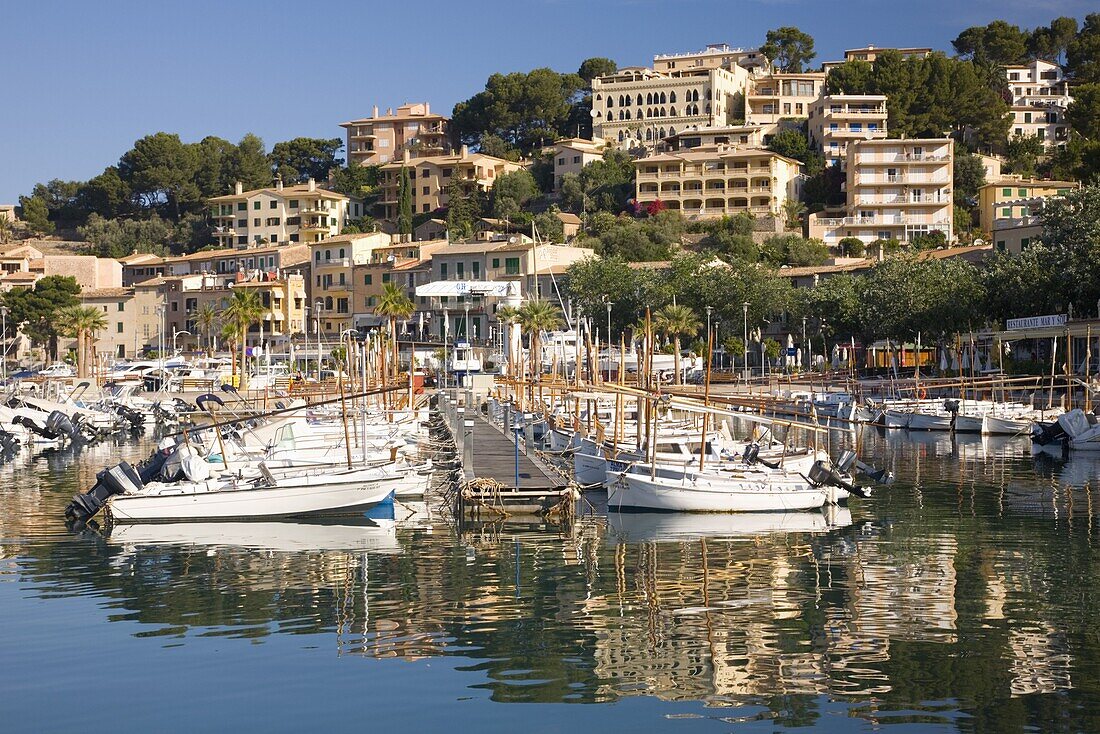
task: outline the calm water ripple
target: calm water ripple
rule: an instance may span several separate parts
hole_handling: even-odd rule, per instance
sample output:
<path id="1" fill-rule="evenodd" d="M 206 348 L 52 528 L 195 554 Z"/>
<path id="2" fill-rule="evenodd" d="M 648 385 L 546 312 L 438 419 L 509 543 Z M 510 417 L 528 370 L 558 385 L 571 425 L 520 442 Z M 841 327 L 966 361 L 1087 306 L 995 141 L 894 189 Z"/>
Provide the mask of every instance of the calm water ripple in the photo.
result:
<path id="1" fill-rule="evenodd" d="M 369 718 L 367 723 L 425 730 L 475 728 L 481 731 L 555 731 L 578 728 L 770 731 L 811 727 L 827 731 L 1100 731 L 1100 589 L 1096 543 L 1100 457 L 1031 457 L 1028 441 L 867 431 L 857 437 L 864 458 L 894 471 L 899 481 L 849 508 L 819 515 L 699 516 L 593 514 L 567 534 L 528 524 L 471 527 L 460 534 L 428 506 L 396 507 L 394 517 L 330 523 L 175 524 L 68 533 L 60 522 L 62 507 L 104 464 L 145 456 L 149 441 L 97 446 L 80 452 L 24 453 L 0 466 L 0 684 L 0 718 L 10 732 L 60 729 L 190 731 L 213 728 L 296 730 Z M 852 436 L 833 434 L 833 448 Z"/>

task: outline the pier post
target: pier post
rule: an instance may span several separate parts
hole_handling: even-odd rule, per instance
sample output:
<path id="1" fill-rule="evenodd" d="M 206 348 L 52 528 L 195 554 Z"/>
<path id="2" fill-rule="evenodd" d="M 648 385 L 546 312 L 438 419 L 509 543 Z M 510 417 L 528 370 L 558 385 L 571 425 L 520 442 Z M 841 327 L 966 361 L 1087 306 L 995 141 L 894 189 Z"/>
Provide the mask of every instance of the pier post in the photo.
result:
<path id="1" fill-rule="evenodd" d="M 465 419 L 463 422 L 463 465 L 468 476 L 474 476 L 473 457 L 473 443 L 472 436 L 475 422 L 471 419 Z"/>
<path id="2" fill-rule="evenodd" d="M 533 430 L 534 413 L 524 413 L 523 417 L 524 421 L 523 425 L 524 431 L 524 452 L 526 456 L 531 454 L 534 441 Z"/>
<path id="3" fill-rule="evenodd" d="M 465 437 L 464 428 L 465 410 L 462 406 L 455 409 L 454 431 L 453 432 L 457 447 L 462 455 L 465 456 Z"/>

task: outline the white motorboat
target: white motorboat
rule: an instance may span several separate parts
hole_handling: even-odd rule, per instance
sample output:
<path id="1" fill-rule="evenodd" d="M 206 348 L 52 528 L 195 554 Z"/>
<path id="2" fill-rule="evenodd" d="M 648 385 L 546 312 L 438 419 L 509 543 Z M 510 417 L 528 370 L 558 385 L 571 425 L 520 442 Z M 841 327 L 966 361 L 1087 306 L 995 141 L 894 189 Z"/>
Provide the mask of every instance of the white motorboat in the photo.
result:
<path id="1" fill-rule="evenodd" d="M 261 477 L 251 480 L 215 478 L 174 482 L 152 482 L 146 485 L 128 488 L 125 493 L 112 496 L 108 501 L 109 514 L 117 522 L 149 522 L 182 520 L 251 519 L 359 514 L 391 497 L 399 478 L 377 469 L 355 469 L 336 471 L 325 469 L 273 473 L 260 464 Z"/>
<path id="2" fill-rule="evenodd" d="M 882 415 L 882 419 L 885 427 L 889 429 L 904 428 L 909 427 L 912 411 L 903 410 L 892 408 L 887 408 Z"/>
<path id="3" fill-rule="evenodd" d="M 813 485 L 801 473 L 777 470 L 770 472 L 746 472 L 741 474 L 685 473 L 678 479 L 628 471 L 616 475 L 614 481 L 609 481 L 608 508 L 613 511 L 632 510 L 648 510 L 690 512 L 779 512 L 809 510 L 823 507 L 835 493 L 835 488 Z"/>
<path id="4" fill-rule="evenodd" d="M 1034 422 L 1032 419 L 1023 417 L 999 416 L 988 413 L 983 416 L 981 431 L 982 435 L 1025 435 L 1029 433 Z"/>

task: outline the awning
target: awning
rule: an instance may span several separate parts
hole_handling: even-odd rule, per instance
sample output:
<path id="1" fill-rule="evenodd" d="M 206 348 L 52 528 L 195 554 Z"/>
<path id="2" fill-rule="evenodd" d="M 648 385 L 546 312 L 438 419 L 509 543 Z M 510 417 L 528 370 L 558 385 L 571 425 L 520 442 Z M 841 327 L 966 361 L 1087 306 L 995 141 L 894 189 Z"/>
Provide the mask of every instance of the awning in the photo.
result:
<path id="1" fill-rule="evenodd" d="M 416 287 L 416 296 L 421 297 L 457 297 L 470 295 L 488 297 L 520 297 L 520 283 L 516 281 L 495 282 L 491 281 L 457 281 L 437 281 Z"/>

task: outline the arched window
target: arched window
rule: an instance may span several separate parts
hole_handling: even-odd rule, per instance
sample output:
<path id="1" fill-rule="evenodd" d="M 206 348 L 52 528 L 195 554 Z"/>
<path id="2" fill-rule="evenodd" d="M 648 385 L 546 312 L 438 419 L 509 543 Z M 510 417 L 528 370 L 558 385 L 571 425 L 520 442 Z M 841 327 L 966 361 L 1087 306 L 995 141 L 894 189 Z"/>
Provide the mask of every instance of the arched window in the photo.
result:
<path id="1" fill-rule="evenodd" d="M 677 116 L 676 108 L 673 106 L 674 107 L 670 107 L 670 116 Z"/>
<path id="2" fill-rule="evenodd" d="M 643 102 L 643 99 L 640 93 L 637 95 L 637 99 L 636 102 L 637 106 L 642 106 Z"/>
<path id="3" fill-rule="evenodd" d="M 598 111 L 595 112 L 595 117 L 598 119 L 602 118 L 602 112 Z"/>
<path id="4" fill-rule="evenodd" d="M 333 307 L 333 298 L 329 295 L 325 300 L 325 310 L 331 311 Z"/>
<path id="5" fill-rule="evenodd" d="M 623 142 L 625 137 L 624 131 L 620 130 L 618 134 L 618 138 L 619 142 Z"/>
<path id="6" fill-rule="evenodd" d="M 667 100 L 671 103 L 676 103 L 677 100 L 675 91 L 670 91 L 669 96 L 669 100 Z"/>
<path id="7" fill-rule="evenodd" d="M 645 139 L 648 141 L 652 141 L 652 138 L 653 132 L 652 128 L 647 128 L 645 132 Z"/>
<path id="8" fill-rule="evenodd" d="M 625 119 L 630 121 L 631 117 L 631 112 L 628 108 L 625 113 Z"/>
<path id="9" fill-rule="evenodd" d="M 623 95 L 619 95 L 619 103 L 620 107 L 625 106 L 629 103 Z"/>
<path id="10" fill-rule="evenodd" d="M 674 127 L 670 127 L 669 132 L 669 136 L 674 136 L 676 135 L 676 131 Z"/>
<path id="11" fill-rule="evenodd" d="M 659 129 L 659 138 L 663 139 L 664 138 L 666 137 L 666 133 L 664 128 Z"/>
<path id="12" fill-rule="evenodd" d="M 660 104 L 665 104 L 667 101 L 666 96 L 664 92 L 660 92 Z"/>
<path id="13" fill-rule="evenodd" d="M 344 259 L 345 257 L 345 248 L 340 248 L 339 251 L 339 259 Z"/>
<path id="14" fill-rule="evenodd" d="M 707 101 L 712 100 L 712 90 L 708 88 L 706 92 L 706 97 Z"/>
<path id="15" fill-rule="evenodd" d="M 666 116 L 666 110 L 663 106 L 660 110 L 660 116 Z"/>
<path id="16" fill-rule="evenodd" d="M 708 103 L 705 108 L 705 111 L 707 115 L 711 114 L 712 109 L 710 104 Z"/>
<path id="17" fill-rule="evenodd" d="M 614 102 L 613 97 L 609 95 L 607 99 L 607 107 L 610 108 L 614 106 Z"/>
<path id="18" fill-rule="evenodd" d="M 596 96 L 596 100 L 597 102 L 602 101 L 602 94 L 597 94 Z"/>
<path id="19" fill-rule="evenodd" d="M 651 93 L 647 93 L 646 98 L 646 104 L 649 105 L 653 103 L 652 95 Z"/>
<path id="20" fill-rule="evenodd" d="M 321 252 L 319 249 L 315 254 L 315 261 L 318 263 L 322 262 L 321 261 Z"/>

